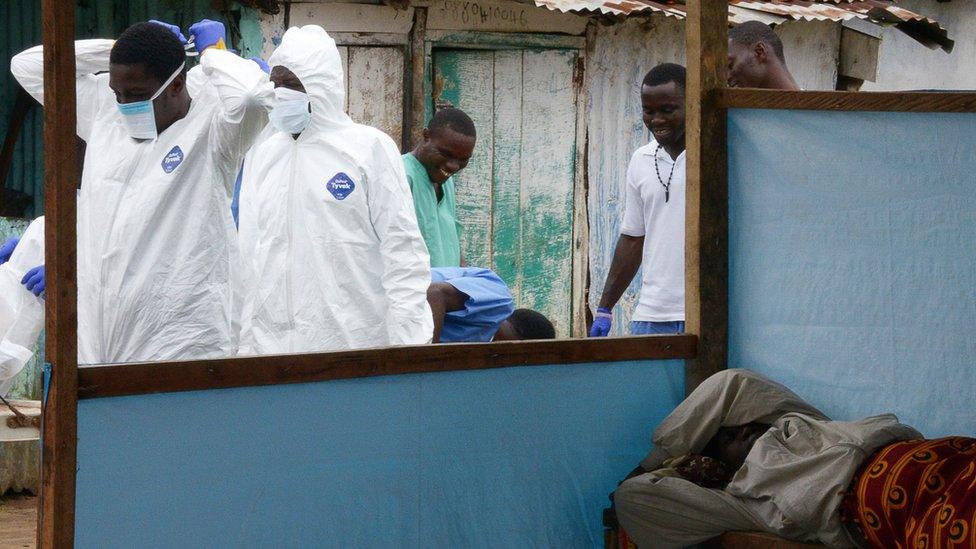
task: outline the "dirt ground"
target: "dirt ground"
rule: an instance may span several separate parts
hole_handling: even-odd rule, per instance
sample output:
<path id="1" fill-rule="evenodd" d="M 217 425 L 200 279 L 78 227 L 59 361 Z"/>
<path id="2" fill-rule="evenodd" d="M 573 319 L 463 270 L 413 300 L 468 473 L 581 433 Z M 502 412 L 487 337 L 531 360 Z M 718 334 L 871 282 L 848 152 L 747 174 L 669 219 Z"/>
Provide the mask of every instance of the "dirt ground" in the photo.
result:
<path id="1" fill-rule="evenodd" d="M 36 508 L 37 500 L 36 496 L 16 494 L 8 494 L 0 497 L 0 549 L 15 549 L 32 548 L 36 547 L 35 538 L 36 519 L 37 513 Z"/>

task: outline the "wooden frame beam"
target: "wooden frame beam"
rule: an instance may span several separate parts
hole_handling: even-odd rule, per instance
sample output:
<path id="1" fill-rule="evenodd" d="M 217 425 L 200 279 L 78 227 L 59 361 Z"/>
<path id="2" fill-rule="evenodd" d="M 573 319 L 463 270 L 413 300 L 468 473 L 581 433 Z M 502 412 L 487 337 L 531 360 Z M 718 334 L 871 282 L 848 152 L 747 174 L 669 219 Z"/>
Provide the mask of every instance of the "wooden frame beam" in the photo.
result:
<path id="1" fill-rule="evenodd" d="M 944 112 L 959 113 L 976 112 L 976 93 L 970 92 L 852 92 L 830 91 L 791 91 L 756 89 L 715 89 L 715 104 L 720 108 L 781 109 L 845 111 L 926 112 Z"/>
<path id="2" fill-rule="evenodd" d="M 684 359 L 695 356 L 697 338 L 690 335 L 616 338 L 432 345 L 395 347 L 314 354 L 267 356 L 160 363 L 139 363 L 92 366 L 79 368 L 79 398 L 93 398 L 167 392 L 311 382 L 377 376 L 485 369 L 520 366 L 635 360 Z"/>
<path id="3" fill-rule="evenodd" d="M 40 548 L 73 547 L 77 427 L 77 328 L 76 241 L 76 195 L 78 172 L 76 139 L 75 54 L 74 48 L 75 18 L 75 2 L 42 0 L 45 109 L 44 114 L 44 151 L 46 215 L 45 254 L 47 283 L 46 306 L 46 359 L 53 366 L 42 416 L 42 459 L 37 541 Z"/>
<path id="4" fill-rule="evenodd" d="M 687 362 L 685 379 L 686 391 L 690 392 L 702 381 L 712 374 L 726 367 L 728 332 L 728 214 L 726 112 L 716 101 L 716 92 L 724 88 L 726 81 L 728 13 L 726 3 L 709 0 L 688 0 L 686 30 L 687 72 L 686 99 L 686 311 L 686 332 L 699 336 L 699 350 L 696 358 Z"/>

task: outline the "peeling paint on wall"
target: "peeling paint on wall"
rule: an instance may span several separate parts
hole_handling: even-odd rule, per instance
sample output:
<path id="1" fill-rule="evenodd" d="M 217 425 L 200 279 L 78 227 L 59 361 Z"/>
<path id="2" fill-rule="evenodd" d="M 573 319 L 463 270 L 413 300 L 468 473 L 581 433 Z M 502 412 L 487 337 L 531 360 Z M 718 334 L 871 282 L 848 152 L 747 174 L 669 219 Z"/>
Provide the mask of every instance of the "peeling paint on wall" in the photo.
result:
<path id="1" fill-rule="evenodd" d="M 578 84 L 574 81 L 576 50 L 480 50 L 434 50 L 438 96 L 433 99 L 460 107 L 474 119 L 479 134 L 475 152 L 467 168 L 456 177 L 458 216 L 463 228 L 462 251 L 470 265 L 492 267 L 510 286 L 518 307 L 537 309 L 552 320 L 560 337 L 568 337 L 571 328 L 573 247 L 573 199 L 576 175 L 575 150 Z"/>

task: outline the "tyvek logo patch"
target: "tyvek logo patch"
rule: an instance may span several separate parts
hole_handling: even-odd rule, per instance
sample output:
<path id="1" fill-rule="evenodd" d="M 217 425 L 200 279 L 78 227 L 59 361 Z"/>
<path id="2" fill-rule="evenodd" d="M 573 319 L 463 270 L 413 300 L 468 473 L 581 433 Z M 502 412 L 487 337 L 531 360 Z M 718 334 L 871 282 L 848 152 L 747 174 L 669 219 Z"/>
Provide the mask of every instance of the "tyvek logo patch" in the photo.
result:
<path id="1" fill-rule="evenodd" d="M 343 200 L 347 197 L 354 191 L 356 186 L 354 182 L 349 176 L 342 172 L 339 172 L 328 181 L 326 185 L 327 190 L 338 200 Z"/>
<path id="2" fill-rule="evenodd" d="M 163 171 L 168 174 L 174 171 L 182 162 L 184 158 L 184 154 L 179 146 L 174 146 L 165 156 L 161 164 Z"/>

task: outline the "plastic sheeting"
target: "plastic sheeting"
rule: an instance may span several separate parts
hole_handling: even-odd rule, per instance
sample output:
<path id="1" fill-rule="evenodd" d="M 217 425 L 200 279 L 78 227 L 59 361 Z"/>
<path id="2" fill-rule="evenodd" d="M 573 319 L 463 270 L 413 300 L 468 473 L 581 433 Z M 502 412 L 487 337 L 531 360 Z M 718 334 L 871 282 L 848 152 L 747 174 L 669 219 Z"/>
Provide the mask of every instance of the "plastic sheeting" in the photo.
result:
<path id="1" fill-rule="evenodd" d="M 397 376 L 320 383 L 84 400 L 79 402 L 76 547 L 463 547 L 467 548 L 602 547 L 601 510 L 608 505 L 607 496 L 648 451 L 651 431 L 683 397 L 683 360 L 529 367 Z"/>
<path id="2" fill-rule="evenodd" d="M 940 114 L 734 110 L 729 111 L 730 272 L 730 366 L 754 369 L 786 385 L 836 419 L 852 419 L 890 410 L 929 437 L 976 434 L 976 336 L 976 154 L 976 114 Z"/>

